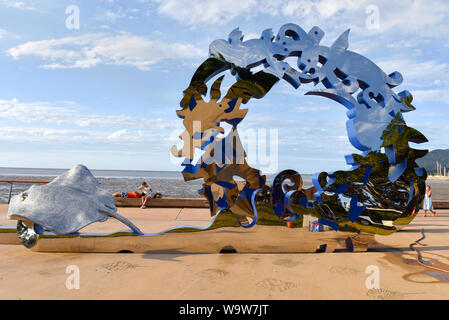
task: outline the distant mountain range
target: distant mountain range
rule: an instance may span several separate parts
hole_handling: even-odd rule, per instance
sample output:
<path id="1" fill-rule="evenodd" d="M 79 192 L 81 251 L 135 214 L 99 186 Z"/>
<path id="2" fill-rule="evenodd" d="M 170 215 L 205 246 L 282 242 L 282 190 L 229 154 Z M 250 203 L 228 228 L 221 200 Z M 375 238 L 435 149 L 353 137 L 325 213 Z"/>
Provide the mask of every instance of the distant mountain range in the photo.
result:
<path id="1" fill-rule="evenodd" d="M 417 162 L 419 166 L 424 167 L 428 173 L 429 174 L 436 174 L 437 172 L 437 164 L 436 166 L 437 160 L 440 165 L 441 163 L 442 168 L 446 167 L 446 171 L 448 175 L 449 173 L 449 149 L 437 149 L 429 152 L 425 157 L 417 159 L 416 162 Z"/>

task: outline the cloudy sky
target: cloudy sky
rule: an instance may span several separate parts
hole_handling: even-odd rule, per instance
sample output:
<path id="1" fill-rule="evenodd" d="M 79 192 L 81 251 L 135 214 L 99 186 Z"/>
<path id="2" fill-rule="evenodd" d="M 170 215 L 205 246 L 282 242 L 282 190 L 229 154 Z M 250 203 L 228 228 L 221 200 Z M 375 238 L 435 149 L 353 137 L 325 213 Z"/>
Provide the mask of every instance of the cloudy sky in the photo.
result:
<path id="1" fill-rule="evenodd" d="M 330 45 L 344 31 L 350 27 L 349 49 L 364 55 L 379 65 L 388 74 L 394 71 L 402 72 L 405 81 L 395 91 L 409 90 L 414 96 L 415 111 L 404 115 L 408 124 L 424 133 L 431 142 L 418 147 L 428 149 L 449 148 L 449 129 L 448 103 L 449 97 L 449 1 L 397 1 L 325 0 L 319 1 L 209 0 L 78 0 L 64 1 L 42 0 L 0 0 L 0 167 L 69 168 L 80 162 L 92 169 L 181 170 L 171 158 L 170 150 L 182 130 L 182 122 L 175 116 L 182 94 L 195 70 L 208 56 L 208 45 L 215 39 L 226 39 L 230 31 L 239 26 L 246 39 L 258 37 L 264 29 L 272 28 L 275 35 L 281 25 L 290 22 L 298 24 L 307 31 L 316 24 L 326 32 L 321 44 Z M 275 171 L 290 168 L 306 173 L 347 168 L 343 155 L 357 152 L 348 141 L 345 128 L 346 110 L 335 102 L 318 97 L 303 96 L 312 86 L 305 85 L 296 90 L 285 82 L 279 82 L 265 98 L 248 103 L 248 114 L 240 126 L 242 131 L 266 129 L 268 139 L 270 130 L 277 130 L 278 151 Z M 79 9 L 79 29 L 73 17 L 73 6 Z M 262 134 L 256 137 L 263 142 Z"/>

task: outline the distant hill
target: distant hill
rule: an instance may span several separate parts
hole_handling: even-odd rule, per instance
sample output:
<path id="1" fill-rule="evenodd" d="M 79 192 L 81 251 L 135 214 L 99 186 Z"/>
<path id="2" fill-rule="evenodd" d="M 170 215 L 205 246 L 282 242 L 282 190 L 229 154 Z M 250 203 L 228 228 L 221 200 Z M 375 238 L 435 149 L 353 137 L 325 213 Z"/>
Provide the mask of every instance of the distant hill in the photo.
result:
<path id="1" fill-rule="evenodd" d="M 428 173 L 429 174 L 436 174 L 437 169 L 436 166 L 437 161 L 441 164 L 443 168 L 446 167 L 446 172 L 448 172 L 449 170 L 449 149 L 437 149 L 429 152 L 425 157 L 417 159 L 416 162 L 417 162 L 419 166 L 424 167 Z"/>

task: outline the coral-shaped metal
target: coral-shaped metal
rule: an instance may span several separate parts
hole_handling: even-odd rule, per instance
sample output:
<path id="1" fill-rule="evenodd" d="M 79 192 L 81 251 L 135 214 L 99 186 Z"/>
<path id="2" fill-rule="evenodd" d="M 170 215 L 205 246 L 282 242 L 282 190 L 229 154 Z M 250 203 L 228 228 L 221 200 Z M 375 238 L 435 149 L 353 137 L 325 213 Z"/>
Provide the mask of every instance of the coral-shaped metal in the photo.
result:
<path id="1" fill-rule="evenodd" d="M 238 28 L 230 33 L 228 40 L 214 40 L 209 47 L 210 57 L 197 69 L 180 103 L 182 109 L 176 112 L 183 121 L 185 130 L 180 137 L 185 145 L 180 149 L 173 147 L 172 152 L 175 156 L 184 157 L 184 180 L 203 179 L 204 183 L 200 193 L 209 200 L 212 216 L 223 210 L 231 212 L 242 226 L 250 227 L 257 223 L 258 211 L 276 215 L 283 221 L 298 221 L 305 213 L 318 217 L 321 223 L 341 231 L 389 234 L 396 230 L 395 224 L 408 224 L 417 212 L 424 195 L 426 172 L 416 164 L 415 160 L 425 155 L 428 150 L 417 150 L 410 148 L 409 141 L 416 143 L 428 142 L 426 138 L 416 130 L 407 126 L 401 113 L 416 110 L 411 104 L 413 97 L 407 90 L 395 93 L 392 89 L 402 83 L 402 75 L 398 72 L 387 74 L 369 59 L 348 49 L 349 30 L 345 31 L 330 47 L 319 45 L 324 33 L 319 27 L 314 27 L 307 33 L 296 24 L 284 24 L 275 37 L 270 29 L 263 31 L 260 38 L 243 41 L 243 36 Z M 296 88 L 307 83 L 322 87 L 305 93 L 332 99 L 348 109 L 347 131 L 349 140 L 353 146 L 363 153 L 346 156 L 346 161 L 352 167 L 348 171 L 325 172 L 318 173 L 313 177 L 314 195 L 302 188 L 302 180 L 300 174 L 293 170 L 284 170 L 275 177 L 271 186 L 266 185 L 265 176 L 247 164 L 237 128 L 248 111 L 240 107 L 252 98 L 261 99 L 281 78 Z M 224 76 L 216 77 L 230 70 L 235 80 L 221 100 L 220 86 Z M 230 124 L 233 129 L 223 137 L 224 129 L 219 125 L 223 122 Z M 291 66 L 284 59 L 297 56 L 297 67 Z M 208 90 L 208 83 L 212 78 L 216 78 L 209 90 L 209 100 L 205 101 Z M 195 149 L 202 150 L 203 154 L 196 160 Z M 236 181 L 235 176 L 240 177 L 242 181 Z M 252 72 L 256 66 L 260 71 Z"/>

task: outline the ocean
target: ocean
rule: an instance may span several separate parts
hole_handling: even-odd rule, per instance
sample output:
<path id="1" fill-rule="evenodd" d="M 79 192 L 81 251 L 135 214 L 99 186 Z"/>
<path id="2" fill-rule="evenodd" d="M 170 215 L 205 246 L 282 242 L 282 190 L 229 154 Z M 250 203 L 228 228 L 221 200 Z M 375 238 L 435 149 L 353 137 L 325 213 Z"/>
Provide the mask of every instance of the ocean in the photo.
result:
<path id="1" fill-rule="evenodd" d="M 139 186 L 144 180 L 152 186 L 154 192 L 159 192 L 165 197 L 192 198 L 201 198 L 197 191 L 202 187 L 202 179 L 185 182 L 181 172 L 167 171 L 144 171 L 122 170 L 97 170 L 90 170 L 100 183 L 104 189 L 112 193 L 119 192 L 129 192 L 136 191 Z M 69 169 L 52 169 L 30 168 L 3 168 L 0 168 L 0 180 L 14 180 L 49 181 Z M 9 195 L 10 183 L 0 182 L 0 203 L 7 203 Z M 32 185 L 28 183 L 13 183 L 12 195 L 20 194 Z M 312 175 L 304 176 L 305 184 L 311 185 Z M 267 183 L 271 183 L 272 175 L 267 175 Z"/>
<path id="2" fill-rule="evenodd" d="M 182 176 L 181 172 L 169 171 L 144 171 L 122 170 L 98 170 L 92 169 L 91 172 L 101 184 L 104 189 L 112 193 L 119 192 L 127 192 L 136 191 L 138 187 L 144 180 L 152 186 L 154 192 L 159 192 L 165 197 L 192 198 L 200 198 L 198 191 L 202 186 L 202 179 L 185 182 Z M 0 167 L 0 180 L 18 180 L 49 181 L 69 169 L 17 168 L 5 168 Z M 432 186 L 433 199 L 438 200 L 444 200 L 449 199 L 449 181 L 428 181 L 428 184 Z M 0 203 L 7 203 L 10 189 L 10 184 L 5 182 L 0 182 Z M 13 183 L 12 195 L 20 194 L 32 185 L 28 183 Z M 301 174 L 306 187 L 312 185 L 312 174 Z M 274 175 L 267 175 L 267 184 L 270 185 Z"/>
<path id="3" fill-rule="evenodd" d="M 138 187 L 144 181 L 150 184 L 155 192 L 159 192 L 166 197 L 175 197 L 188 198 L 201 197 L 196 190 L 201 188 L 201 181 L 198 180 L 194 181 L 184 182 L 181 172 L 163 171 L 142 171 L 120 170 L 90 170 L 101 184 L 102 188 L 112 193 L 119 192 L 129 192 L 136 191 Z M 0 180 L 21 180 L 44 181 L 49 181 L 69 169 L 51 169 L 29 168 L 0 168 Z M 1 182 L 0 185 L 0 203 L 7 203 L 8 201 L 10 184 Z M 31 184 L 27 183 L 14 183 L 12 194 L 18 194 L 29 188 Z"/>

